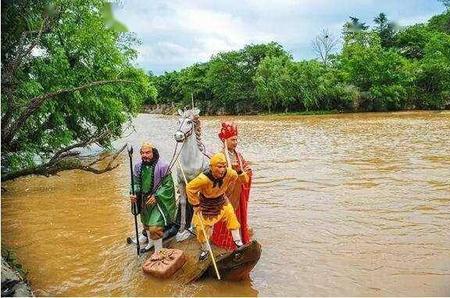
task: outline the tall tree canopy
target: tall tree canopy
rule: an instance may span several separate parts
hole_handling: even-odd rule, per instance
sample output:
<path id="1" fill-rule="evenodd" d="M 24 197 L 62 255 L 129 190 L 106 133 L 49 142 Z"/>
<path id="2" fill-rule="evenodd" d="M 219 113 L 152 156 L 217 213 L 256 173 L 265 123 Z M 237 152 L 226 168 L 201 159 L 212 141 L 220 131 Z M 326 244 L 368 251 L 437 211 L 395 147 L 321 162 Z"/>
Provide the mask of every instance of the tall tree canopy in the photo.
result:
<path id="1" fill-rule="evenodd" d="M 81 156 L 80 149 L 93 144 L 109 148 L 111 141 L 122 134 L 122 127 L 140 107 L 144 98 L 156 97 L 156 88 L 152 86 L 146 74 L 132 65 L 137 52 L 132 48 L 137 42 L 131 34 L 124 32 L 125 27 L 112 18 L 111 4 L 103 0 L 84 1 L 42 0 L 23 0 L 19 1 L 2 1 L 2 33 L 1 42 L 2 98 L 1 121 L 2 177 L 3 181 L 30 174 L 50 175 L 62 170 L 79 169 L 100 173 L 116 167 L 111 160 L 105 163 L 105 157 L 85 160 Z"/>
<path id="2" fill-rule="evenodd" d="M 192 95 L 203 110 L 208 113 L 242 113 L 332 110 L 343 111 L 379 111 L 409 109 L 442 109 L 450 107 L 449 57 L 450 11 L 447 7 L 444 12 L 431 18 L 427 23 L 403 27 L 398 26 L 383 13 L 378 14 L 374 19 L 374 25 L 371 29 L 364 21 L 352 16 L 342 29 L 342 44 L 337 44 L 339 40 L 324 30 L 313 42 L 313 48 L 319 58 L 307 61 L 294 61 L 292 57 L 280 44 L 274 43 L 250 45 L 240 50 L 220 53 L 212 57 L 210 61 L 194 65 L 182 70 L 161 75 L 156 80 L 159 93 L 158 102 L 167 102 L 180 105 L 187 105 Z M 441 1 L 445 4 L 449 1 Z"/>

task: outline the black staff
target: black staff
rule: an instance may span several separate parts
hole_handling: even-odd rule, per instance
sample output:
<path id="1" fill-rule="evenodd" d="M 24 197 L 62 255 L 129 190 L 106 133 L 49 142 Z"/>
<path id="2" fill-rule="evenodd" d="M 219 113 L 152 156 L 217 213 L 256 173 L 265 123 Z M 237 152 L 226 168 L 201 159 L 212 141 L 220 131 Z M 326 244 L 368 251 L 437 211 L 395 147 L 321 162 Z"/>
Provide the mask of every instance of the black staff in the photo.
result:
<path id="1" fill-rule="evenodd" d="M 134 212 L 132 212 L 134 215 L 135 230 L 137 246 L 137 254 L 139 257 L 140 251 L 139 239 L 138 228 L 137 219 L 138 209 L 137 202 L 138 201 L 134 202 L 132 207 Z M 133 162 L 132 159 L 133 152 L 133 148 L 131 145 L 128 149 L 127 147 L 130 163 L 131 185 L 131 194 L 135 196 L 134 183 Z"/>

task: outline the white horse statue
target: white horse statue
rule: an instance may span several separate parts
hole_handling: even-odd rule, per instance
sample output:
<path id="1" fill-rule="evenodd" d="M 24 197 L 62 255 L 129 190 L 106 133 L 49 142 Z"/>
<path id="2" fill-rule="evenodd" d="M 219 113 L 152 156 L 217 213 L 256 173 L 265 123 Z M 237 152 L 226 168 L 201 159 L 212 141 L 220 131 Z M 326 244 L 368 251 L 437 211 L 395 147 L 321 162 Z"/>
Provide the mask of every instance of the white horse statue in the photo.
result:
<path id="1" fill-rule="evenodd" d="M 191 223 L 193 214 L 193 209 L 187 200 L 185 179 L 189 182 L 201 173 L 209 168 L 209 159 L 204 145 L 201 139 L 201 126 L 199 118 L 200 109 L 193 108 L 192 109 L 183 111 L 179 110 L 178 111 L 180 117 L 178 122 L 179 126 L 177 131 L 175 132 L 174 137 L 177 142 L 182 144 L 177 170 L 178 188 L 180 193 L 179 204 L 177 215 L 177 222 L 181 225 L 176 236 L 176 241 L 182 241 L 190 237 L 192 233 Z M 181 170 L 179 165 L 181 165 Z"/>

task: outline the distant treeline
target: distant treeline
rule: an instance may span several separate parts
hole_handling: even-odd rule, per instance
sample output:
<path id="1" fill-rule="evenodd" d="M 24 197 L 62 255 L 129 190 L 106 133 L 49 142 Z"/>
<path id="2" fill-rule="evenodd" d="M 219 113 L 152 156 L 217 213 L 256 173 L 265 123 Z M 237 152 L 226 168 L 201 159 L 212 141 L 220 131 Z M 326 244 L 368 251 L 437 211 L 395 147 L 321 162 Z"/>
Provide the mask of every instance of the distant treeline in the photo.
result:
<path id="1" fill-rule="evenodd" d="M 319 59 L 305 61 L 294 61 L 291 55 L 278 43 L 249 45 L 238 51 L 223 52 L 213 56 L 209 62 L 195 64 L 179 71 L 169 72 L 159 76 L 149 76 L 158 89 L 158 95 L 147 99 L 147 104 L 165 104 L 181 106 L 191 105 L 191 95 L 202 111 L 209 114 L 222 113 L 240 114 L 264 112 L 293 112 L 334 110 L 339 111 L 391 111 L 407 109 L 444 109 L 450 107 L 450 12 L 448 8 L 444 13 L 434 16 L 426 23 L 400 28 L 382 13 L 374 19 L 375 26 L 371 28 L 356 18 L 351 18 L 344 26 L 342 32 L 342 50 L 337 54 L 335 50 L 340 40 L 325 30 L 311 43 Z"/>

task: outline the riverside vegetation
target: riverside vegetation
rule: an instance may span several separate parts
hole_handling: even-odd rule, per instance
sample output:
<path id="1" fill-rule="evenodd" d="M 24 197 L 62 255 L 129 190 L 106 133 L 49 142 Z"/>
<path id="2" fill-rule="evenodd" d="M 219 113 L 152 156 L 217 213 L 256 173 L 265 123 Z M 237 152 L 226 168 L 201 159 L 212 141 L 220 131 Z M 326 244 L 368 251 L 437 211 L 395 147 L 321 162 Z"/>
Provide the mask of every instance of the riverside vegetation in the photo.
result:
<path id="1" fill-rule="evenodd" d="M 296 61 L 279 43 L 257 44 L 247 45 L 242 50 L 218 53 L 205 63 L 198 63 L 178 71 L 168 72 L 159 76 L 149 75 L 158 90 L 157 97 L 146 98 L 146 104 L 164 106 L 185 106 L 191 104 L 191 97 L 195 98 L 195 103 L 207 114 L 229 113 L 234 114 L 289 112 L 299 113 L 321 111 L 369 112 L 376 111 L 395 111 L 409 109 L 422 109 L 433 110 L 448 109 L 450 105 L 450 8 L 448 1 L 442 1 L 446 9 L 443 13 L 432 17 L 427 23 L 401 27 L 390 21 L 384 13 L 380 13 L 374 20 L 375 25 L 371 28 L 354 16 L 343 26 L 342 33 L 343 45 L 340 52 L 334 52 L 340 40 L 325 30 L 311 43 L 319 59 Z"/>

